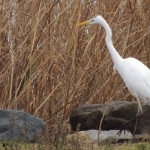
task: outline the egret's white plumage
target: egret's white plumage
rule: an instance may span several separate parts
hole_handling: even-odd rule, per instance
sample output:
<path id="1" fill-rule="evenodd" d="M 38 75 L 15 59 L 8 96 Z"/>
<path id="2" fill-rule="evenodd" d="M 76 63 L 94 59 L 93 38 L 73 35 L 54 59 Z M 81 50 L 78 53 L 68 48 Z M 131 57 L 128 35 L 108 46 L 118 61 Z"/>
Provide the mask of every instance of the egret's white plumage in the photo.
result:
<path id="1" fill-rule="evenodd" d="M 103 26 L 105 30 L 106 34 L 106 38 L 105 39 L 107 47 L 111 55 L 112 59 L 114 63 L 114 67 L 120 75 L 123 80 L 125 83 L 128 89 L 133 96 L 136 97 L 137 100 L 139 105 L 139 110 L 141 114 L 142 112 L 142 108 L 139 101 L 148 102 L 150 103 L 150 71 L 148 67 L 143 64 L 143 63 L 136 59 L 131 57 L 124 59 L 121 57 L 114 47 L 112 41 L 112 32 L 108 24 L 102 16 L 96 16 L 96 17 L 90 20 L 79 24 L 79 25 L 90 24 L 99 24 Z"/>

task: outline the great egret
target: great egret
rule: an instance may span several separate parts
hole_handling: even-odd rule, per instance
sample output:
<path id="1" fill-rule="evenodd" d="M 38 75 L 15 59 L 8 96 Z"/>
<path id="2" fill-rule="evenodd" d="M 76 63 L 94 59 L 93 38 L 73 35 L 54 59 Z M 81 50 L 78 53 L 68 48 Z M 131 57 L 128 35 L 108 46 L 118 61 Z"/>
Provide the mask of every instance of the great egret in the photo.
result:
<path id="1" fill-rule="evenodd" d="M 103 17 L 98 15 L 94 18 L 90 20 L 80 23 L 77 25 L 94 24 L 100 24 L 105 29 L 106 35 L 105 39 L 107 47 L 114 63 L 114 69 L 117 70 L 117 71 L 125 83 L 128 89 L 133 96 L 137 99 L 139 107 L 138 106 L 138 111 L 137 116 L 133 119 L 131 119 L 128 123 L 124 124 L 126 125 L 133 120 L 138 118 L 143 112 L 140 102 L 150 102 L 150 71 L 148 67 L 143 64 L 143 63 L 136 59 L 131 57 L 123 59 L 116 50 L 113 45 L 112 38 L 112 32 L 108 24 Z M 121 131 L 122 133 L 122 130 Z"/>

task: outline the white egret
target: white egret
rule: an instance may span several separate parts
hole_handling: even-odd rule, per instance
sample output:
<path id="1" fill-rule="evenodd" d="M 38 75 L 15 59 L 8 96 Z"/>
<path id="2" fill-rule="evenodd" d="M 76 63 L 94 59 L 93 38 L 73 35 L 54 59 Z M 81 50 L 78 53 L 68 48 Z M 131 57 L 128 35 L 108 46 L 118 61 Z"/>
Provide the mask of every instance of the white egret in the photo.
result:
<path id="1" fill-rule="evenodd" d="M 112 38 L 112 32 L 108 24 L 103 17 L 98 15 L 94 18 L 90 20 L 80 23 L 77 25 L 94 24 L 99 24 L 105 29 L 106 35 L 105 39 L 107 47 L 114 63 L 114 67 L 117 71 L 123 80 L 131 94 L 137 99 L 138 105 L 138 111 L 137 116 L 133 119 L 131 119 L 127 124 L 126 122 L 125 126 L 130 122 L 133 120 L 138 118 L 143 112 L 140 102 L 149 103 L 150 101 L 150 71 L 148 67 L 143 64 L 143 63 L 136 59 L 131 57 L 123 59 L 116 50 L 113 45 Z"/>

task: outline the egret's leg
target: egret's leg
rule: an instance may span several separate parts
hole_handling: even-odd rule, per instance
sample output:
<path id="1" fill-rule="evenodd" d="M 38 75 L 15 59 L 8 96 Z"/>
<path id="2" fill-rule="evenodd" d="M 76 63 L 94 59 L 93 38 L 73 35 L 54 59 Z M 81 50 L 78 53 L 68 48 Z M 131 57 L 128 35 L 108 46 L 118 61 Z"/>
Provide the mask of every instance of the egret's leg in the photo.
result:
<path id="1" fill-rule="evenodd" d="M 138 106 L 139 104 L 138 111 L 136 118 L 135 126 L 133 134 L 133 141 L 134 143 L 135 135 L 136 131 L 139 117 L 143 114 L 143 110 L 139 99 L 137 96 Z"/>
<path id="2" fill-rule="evenodd" d="M 136 118 L 135 126 L 133 134 L 133 138 L 132 140 L 134 143 L 135 137 L 135 135 L 137 127 L 138 120 L 139 116 Z"/>
<path id="3" fill-rule="evenodd" d="M 138 109 L 137 115 L 133 118 L 127 122 L 123 125 L 123 129 L 122 129 L 116 134 L 121 135 L 121 134 L 124 129 L 124 132 L 127 128 L 127 125 L 134 121 L 135 119 L 136 123 L 135 121 L 135 126 L 133 134 L 133 140 L 134 140 L 137 126 L 138 120 L 138 119 L 141 115 L 143 112 L 141 104 L 139 99 L 137 96 L 138 106 L 139 106 Z"/>
<path id="4" fill-rule="evenodd" d="M 136 98 L 138 102 L 139 108 L 138 106 L 138 111 L 137 115 L 140 114 L 140 116 L 143 112 L 143 111 L 140 101 L 138 97 L 136 97 Z"/>

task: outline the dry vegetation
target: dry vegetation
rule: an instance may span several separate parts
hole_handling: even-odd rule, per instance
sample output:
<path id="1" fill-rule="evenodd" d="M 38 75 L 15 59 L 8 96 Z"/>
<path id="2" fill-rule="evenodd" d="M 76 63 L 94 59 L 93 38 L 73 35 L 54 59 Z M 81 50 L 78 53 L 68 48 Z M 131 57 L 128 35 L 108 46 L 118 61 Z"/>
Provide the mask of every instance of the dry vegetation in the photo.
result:
<path id="1" fill-rule="evenodd" d="M 104 41 L 105 35 L 104 31 L 100 26 L 82 27 L 74 26 L 79 22 L 89 19 L 99 14 L 103 16 L 107 20 L 111 27 L 113 32 L 113 42 L 116 48 L 123 57 L 127 57 L 132 56 L 140 60 L 150 67 L 150 1 L 148 0 L 61 0 L 0 0 L 0 7 L 0 81 L 0 108 L 5 109 L 22 109 L 45 120 L 47 123 L 52 138 L 56 137 L 62 131 L 66 132 L 69 130 L 68 121 L 71 110 L 81 104 L 102 103 L 106 101 L 110 101 L 120 99 L 126 99 L 131 100 L 131 97 L 119 76 L 112 71 L 113 64 Z"/>

